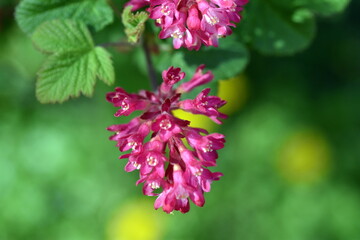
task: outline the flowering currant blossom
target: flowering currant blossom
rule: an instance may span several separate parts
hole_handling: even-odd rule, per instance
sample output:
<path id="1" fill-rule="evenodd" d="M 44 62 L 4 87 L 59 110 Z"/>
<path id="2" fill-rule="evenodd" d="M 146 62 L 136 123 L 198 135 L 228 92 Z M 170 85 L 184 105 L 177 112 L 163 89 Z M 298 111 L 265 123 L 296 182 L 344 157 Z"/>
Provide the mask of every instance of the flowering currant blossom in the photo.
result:
<path id="1" fill-rule="evenodd" d="M 189 121 L 177 118 L 171 112 L 176 109 L 181 109 L 196 114 L 202 114 L 207 116 L 217 123 L 221 123 L 219 119 L 227 117 L 217 110 L 227 102 L 215 96 L 208 96 L 210 89 L 205 89 L 194 99 L 180 100 L 181 95 L 200 85 L 207 83 L 212 80 L 213 76 L 211 72 L 203 73 L 204 65 L 200 65 L 193 77 L 187 82 L 181 84 L 174 90 L 174 85 L 185 77 L 185 73 L 179 68 L 170 67 L 162 73 L 163 82 L 155 93 L 142 90 L 137 94 L 130 94 L 121 88 L 116 88 L 115 91 L 107 94 L 107 101 L 119 108 L 114 116 L 126 116 L 137 110 L 143 111 L 142 115 L 134 118 L 127 124 L 111 125 L 108 130 L 116 133 L 110 139 L 116 141 L 120 151 L 124 152 L 130 150 L 130 152 L 120 157 L 129 159 L 124 169 L 129 172 L 139 170 L 140 177 L 136 184 L 143 183 L 143 194 L 150 196 L 157 196 L 155 203 L 155 209 L 161 208 L 168 213 L 177 210 L 185 213 L 189 211 L 189 199 L 198 206 L 204 206 L 204 192 L 209 192 L 212 181 L 217 180 L 223 175 L 219 172 L 211 172 L 208 167 L 215 166 L 218 157 L 217 150 L 224 148 L 224 135 L 217 133 L 209 134 L 205 129 L 189 127 Z"/>
<path id="2" fill-rule="evenodd" d="M 146 6 L 151 18 L 156 21 L 156 25 L 161 28 L 159 36 L 162 39 L 173 37 L 174 48 L 186 47 L 191 50 L 198 50 L 202 44 L 209 46 L 218 46 L 218 38 L 224 37 L 232 33 L 231 27 L 235 27 L 235 23 L 239 22 L 241 19 L 240 13 L 248 0 L 130 0 L 126 5 L 132 5 L 133 11 Z"/>

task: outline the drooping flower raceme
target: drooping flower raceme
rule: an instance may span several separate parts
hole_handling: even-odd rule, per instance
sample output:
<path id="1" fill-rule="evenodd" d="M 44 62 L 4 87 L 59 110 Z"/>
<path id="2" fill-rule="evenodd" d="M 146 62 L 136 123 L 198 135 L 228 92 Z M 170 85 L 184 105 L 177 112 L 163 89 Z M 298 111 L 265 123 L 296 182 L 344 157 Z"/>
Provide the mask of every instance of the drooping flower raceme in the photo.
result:
<path id="1" fill-rule="evenodd" d="M 119 108 L 114 116 L 127 116 L 137 110 L 144 111 L 141 115 L 132 119 L 129 123 L 109 126 L 107 129 L 116 133 L 109 139 L 116 141 L 120 151 L 124 152 L 130 150 L 130 152 L 120 157 L 129 159 L 124 169 L 129 172 L 139 170 L 140 177 L 136 184 L 143 183 L 143 194 L 150 196 L 157 196 L 155 203 L 155 209 L 161 208 L 168 213 L 177 210 L 185 213 L 189 211 L 189 199 L 198 206 L 204 206 L 204 192 L 209 192 L 212 181 L 217 180 L 223 175 L 219 172 L 212 172 L 207 168 L 215 165 L 218 157 L 217 150 L 223 148 L 225 140 L 222 134 L 215 133 L 209 134 L 205 129 L 189 127 L 189 121 L 176 118 L 172 113 L 173 109 L 181 109 L 196 114 L 202 114 L 207 116 L 217 123 L 222 123 L 219 119 L 227 117 L 217 110 L 227 102 L 215 96 L 209 96 L 210 89 L 205 89 L 194 99 L 180 100 L 181 95 L 200 85 L 207 83 L 212 80 L 213 76 L 211 72 L 203 73 L 204 65 L 200 65 L 190 81 L 183 83 L 174 90 L 174 85 L 185 77 L 185 73 L 179 68 L 170 67 L 162 73 L 163 82 L 155 93 L 141 90 L 138 94 L 130 94 L 121 88 L 116 88 L 115 91 L 107 94 L 107 100 L 115 106 Z"/>
<path id="2" fill-rule="evenodd" d="M 191 50 L 198 50 L 202 44 L 209 46 L 218 46 L 218 39 L 226 36 L 232 33 L 231 27 L 235 27 L 235 23 L 239 22 L 242 19 L 240 13 L 243 9 L 243 7 L 249 0 L 130 0 L 126 5 L 132 5 L 133 11 L 146 6 L 151 18 L 156 21 L 156 25 L 160 27 L 161 31 L 159 37 L 163 39 L 172 37 L 174 48 L 186 47 Z"/>

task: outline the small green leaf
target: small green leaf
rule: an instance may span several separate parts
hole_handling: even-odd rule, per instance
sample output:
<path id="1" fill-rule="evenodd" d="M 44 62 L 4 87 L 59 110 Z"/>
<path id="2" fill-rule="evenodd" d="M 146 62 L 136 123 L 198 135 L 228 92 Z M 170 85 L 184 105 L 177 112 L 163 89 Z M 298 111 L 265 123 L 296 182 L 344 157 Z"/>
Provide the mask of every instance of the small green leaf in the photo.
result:
<path id="1" fill-rule="evenodd" d="M 284 55 L 293 54 L 306 48 L 311 42 L 315 34 L 315 21 L 312 13 L 307 9 L 295 7 L 293 1 L 275 0 L 254 0 L 249 3 L 246 14 L 239 31 L 242 37 L 246 42 L 250 43 L 253 48 L 264 54 Z"/>
<path id="2" fill-rule="evenodd" d="M 107 84 L 113 84 L 115 77 L 110 54 L 104 49 L 100 47 L 95 48 L 89 32 L 83 23 L 78 23 L 71 20 L 52 20 L 41 25 L 34 33 L 32 38 L 35 45 L 42 51 L 46 53 L 51 54 L 45 62 L 38 75 L 36 93 L 37 97 L 41 103 L 65 102 L 69 97 L 78 97 L 81 93 L 87 96 L 92 96 L 96 79 L 98 78 Z"/>
<path id="3" fill-rule="evenodd" d="M 131 12 L 132 6 L 127 6 L 124 10 L 122 14 L 122 21 L 125 27 L 125 32 L 127 36 L 130 43 L 137 43 L 139 40 L 143 32 L 145 27 L 145 23 L 148 18 L 148 13 L 144 12 L 139 12 L 135 13 L 135 14 Z"/>
<path id="4" fill-rule="evenodd" d="M 100 30 L 113 21 L 113 14 L 112 10 L 105 0 L 30 0 L 22 0 L 16 9 L 16 19 L 21 29 L 30 35 L 36 28 L 38 26 L 44 22 L 55 19 L 71 19 L 84 22 L 85 24 L 93 26 L 97 31 Z"/>

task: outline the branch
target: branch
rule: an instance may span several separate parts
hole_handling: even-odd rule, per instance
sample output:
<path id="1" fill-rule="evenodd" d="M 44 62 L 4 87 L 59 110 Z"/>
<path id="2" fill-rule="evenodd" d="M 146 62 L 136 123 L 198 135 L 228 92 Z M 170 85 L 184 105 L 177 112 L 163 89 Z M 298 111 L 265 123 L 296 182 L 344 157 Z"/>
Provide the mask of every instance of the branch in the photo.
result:
<path id="1" fill-rule="evenodd" d="M 150 50 L 148 46 L 148 43 L 147 38 L 145 33 L 144 36 L 142 40 L 142 45 L 145 55 L 147 68 L 150 82 L 151 86 L 154 91 L 157 89 L 158 85 L 158 83 L 156 73 L 152 62 Z"/>
<path id="2" fill-rule="evenodd" d="M 135 45 L 130 43 L 126 41 L 121 41 L 123 42 L 115 42 L 101 43 L 96 45 L 98 46 L 107 48 L 108 47 L 113 47 L 128 48 L 132 48 L 137 45 Z"/>

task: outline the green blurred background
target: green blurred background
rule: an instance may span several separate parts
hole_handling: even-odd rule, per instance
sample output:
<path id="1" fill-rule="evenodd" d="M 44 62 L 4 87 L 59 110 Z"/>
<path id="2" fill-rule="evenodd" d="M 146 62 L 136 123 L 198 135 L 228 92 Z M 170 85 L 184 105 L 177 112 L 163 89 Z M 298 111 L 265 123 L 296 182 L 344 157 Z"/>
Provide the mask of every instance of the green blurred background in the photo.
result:
<path id="1" fill-rule="evenodd" d="M 113 142 L 107 140 L 111 134 L 105 130 L 108 125 L 128 121 L 112 117 L 115 109 L 105 101 L 104 95 L 113 88 L 100 83 L 96 86 L 94 98 L 73 99 L 63 104 L 43 105 L 37 101 L 34 94 L 36 73 L 44 58 L 32 45 L 31 40 L 18 29 L 13 17 L 15 1 L 2 1 L 0 5 L 0 240 L 46 239 L 63 240 L 130 240 L 231 239 L 254 240 L 360 240 L 360 93 L 360 17 L 360 1 L 354 0 L 343 14 L 325 18 L 318 18 L 318 32 L 310 48 L 299 54 L 288 57 L 270 57 L 251 52 L 251 60 L 245 72 L 220 86 L 220 93 L 229 97 L 230 104 L 227 110 L 232 116 L 220 127 L 207 126 L 213 131 L 225 133 L 227 138 L 226 147 L 220 153 L 217 170 L 224 173 L 224 177 L 213 185 L 212 191 L 206 195 L 206 204 L 202 209 L 192 205 L 189 214 L 174 213 L 170 215 L 152 209 L 154 198 L 143 196 L 140 186 L 135 187 L 137 172 L 129 174 L 123 171 L 125 161 L 117 159 L 119 153 Z M 137 53 L 131 51 L 125 54 L 115 54 L 114 60 L 116 68 L 117 83 L 129 91 L 136 91 L 140 88 L 149 88 L 146 75 L 137 69 Z M 110 32 L 116 32 L 117 26 L 109 26 L 100 38 L 108 38 Z"/>

